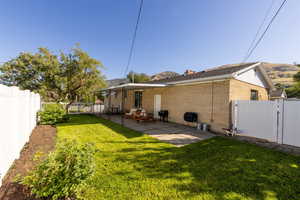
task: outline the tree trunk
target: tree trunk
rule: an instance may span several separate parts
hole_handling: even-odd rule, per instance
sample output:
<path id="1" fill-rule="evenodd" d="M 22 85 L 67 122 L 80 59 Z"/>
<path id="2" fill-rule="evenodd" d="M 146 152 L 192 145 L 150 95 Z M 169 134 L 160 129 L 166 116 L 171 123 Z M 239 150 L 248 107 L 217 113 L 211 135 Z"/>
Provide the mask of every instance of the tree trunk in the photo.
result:
<path id="1" fill-rule="evenodd" d="M 66 113 L 69 114 L 69 109 L 70 105 L 74 102 L 72 101 L 67 104 L 65 110 L 66 108 Z"/>

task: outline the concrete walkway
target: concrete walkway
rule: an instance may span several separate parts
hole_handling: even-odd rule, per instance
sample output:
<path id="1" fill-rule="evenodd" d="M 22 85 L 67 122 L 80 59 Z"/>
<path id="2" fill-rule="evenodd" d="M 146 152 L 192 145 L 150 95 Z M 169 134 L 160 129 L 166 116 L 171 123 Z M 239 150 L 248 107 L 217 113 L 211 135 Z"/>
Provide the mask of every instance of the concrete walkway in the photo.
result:
<path id="1" fill-rule="evenodd" d="M 139 122 L 139 123 L 134 120 L 130 119 L 124 119 L 124 126 L 137 131 L 145 133 L 162 141 L 170 143 L 175 145 L 179 147 L 210 138 L 216 136 L 209 132 L 200 131 L 195 128 L 187 126 L 169 122 L 163 122 L 159 121 L 151 122 Z M 122 124 L 122 119 L 120 115 L 100 115 L 104 118 L 112 121 L 119 124 Z"/>

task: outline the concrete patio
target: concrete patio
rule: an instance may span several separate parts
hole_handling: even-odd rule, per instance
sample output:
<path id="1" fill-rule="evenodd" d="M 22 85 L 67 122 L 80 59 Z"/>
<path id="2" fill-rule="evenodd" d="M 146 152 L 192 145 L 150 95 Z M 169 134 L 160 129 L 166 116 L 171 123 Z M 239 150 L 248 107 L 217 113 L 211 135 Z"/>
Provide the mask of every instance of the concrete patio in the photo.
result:
<path id="1" fill-rule="evenodd" d="M 170 143 L 175 145 L 179 147 L 193 143 L 203 140 L 208 139 L 215 136 L 215 135 L 209 132 L 200 131 L 195 128 L 179 124 L 168 122 L 155 121 L 153 122 L 138 122 L 134 120 L 130 119 L 123 119 L 123 124 L 124 126 L 137 131 L 142 132 L 158 139 L 162 141 Z M 122 117 L 119 115 L 105 115 L 103 114 L 99 116 L 119 124 L 122 124 Z"/>

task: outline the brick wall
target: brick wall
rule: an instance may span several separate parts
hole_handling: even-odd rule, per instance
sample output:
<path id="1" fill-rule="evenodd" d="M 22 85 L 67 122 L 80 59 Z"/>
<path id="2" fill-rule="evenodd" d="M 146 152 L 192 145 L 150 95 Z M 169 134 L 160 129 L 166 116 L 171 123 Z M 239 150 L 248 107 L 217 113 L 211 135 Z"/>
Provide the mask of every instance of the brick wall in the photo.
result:
<path id="1" fill-rule="evenodd" d="M 143 92 L 142 107 L 148 112 L 152 113 L 154 109 L 154 95 L 159 94 L 161 95 L 161 109 L 165 109 L 169 111 L 169 120 L 173 122 L 194 126 L 197 124 L 189 124 L 182 119 L 185 112 L 197 112 L 199 121 L 210 124 L 212 129 L 217 132 L 222 132 L 222 128 L 229 128 L 231 121 L 231 100 L 250 100 L 250 93 L 251 89 L 257 90 L 259 95 L 259 100 L 268 100 L 268 93 L 266 89 L 261 87 L 237 80 L 231 79 L 229 80 L 220 81 L 191 85 L 171 86 L 164 88 L 158 88 L 144 89 Z M 129 110 L 134 107 L 134 90 L 128 90 L 124 105 L 125 110 Z M 121 105 L 121 94 L 120 92 L 117 98 L 112 95 L 112 105 Z"/>
<path id="2" fill-rule="evenodd" d="M 148 112 L 153 112 L 154 108 L 154 95 L 159 94 L 161 95 L 161 109 L 165 109 L 169 111 L 169 120 L 173 122 L 195 126 L 196 124 L 187 123 L 183 120 L 183 116 L 185 112 L 197 112 L 198 114 L 199 121 L 209 123 L 215 131 L 220 131 L 224 127 L 228 127 L 229 121 L 229 80 L 225 81 L 210 83 L 204 83 L 193 85 L 172 86 L 165 88 L 159 88 L 145 89 L 143 92 L 143 102 L 142 100 L 143 108 Z M 135 92 L 132 90 L 128 92 L 128 96 L 125 104 L 125 108 L 129 110 L 134 104 L 133 93 Z"/>
<path id="3" fill-rule="evenodd" d="M 258 96 L 259 100 L 267 100 L 269 99 L 268 92 L 265 88 L 251 84 L 241 81 L 235 79 L 231 79 L 230 82 L 230 100 L 250 100 L 250 96 L 251 92 L 252 89 L 258 91 Z"/>

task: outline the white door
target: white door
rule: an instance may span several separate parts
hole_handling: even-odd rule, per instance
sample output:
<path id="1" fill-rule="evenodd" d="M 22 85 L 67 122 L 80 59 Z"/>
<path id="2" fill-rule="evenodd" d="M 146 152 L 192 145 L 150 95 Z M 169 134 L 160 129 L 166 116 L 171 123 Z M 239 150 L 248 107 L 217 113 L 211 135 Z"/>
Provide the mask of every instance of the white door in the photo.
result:
<path id="1" fill-rule="evenodd" d="M 160 117 L 158 115 L 158 113 L 161 109 L 161 95 L 154 95 L 154 117 L 156 118 Z"/>

